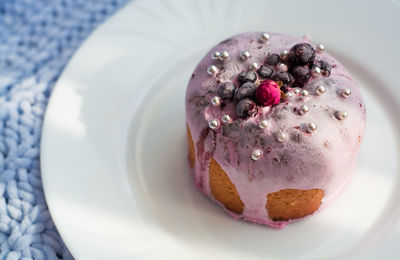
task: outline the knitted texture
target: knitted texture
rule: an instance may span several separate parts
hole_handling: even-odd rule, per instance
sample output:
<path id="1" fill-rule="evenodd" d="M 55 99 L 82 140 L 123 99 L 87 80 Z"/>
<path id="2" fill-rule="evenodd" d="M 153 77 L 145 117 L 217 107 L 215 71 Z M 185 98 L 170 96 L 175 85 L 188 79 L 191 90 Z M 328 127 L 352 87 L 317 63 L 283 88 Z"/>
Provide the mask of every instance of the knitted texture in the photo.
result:
<path id="1" fill-rule="evenodd" d="M 39 160 L 41 128 L 46 107 L 52 89 L 60 74 L 74 52 L 91 31 L 124 4 L 127 0 L 53 0 L 0 0 L 0 259 L 73 259 L 59 235 L 49 213 L 43 193 Z"/>

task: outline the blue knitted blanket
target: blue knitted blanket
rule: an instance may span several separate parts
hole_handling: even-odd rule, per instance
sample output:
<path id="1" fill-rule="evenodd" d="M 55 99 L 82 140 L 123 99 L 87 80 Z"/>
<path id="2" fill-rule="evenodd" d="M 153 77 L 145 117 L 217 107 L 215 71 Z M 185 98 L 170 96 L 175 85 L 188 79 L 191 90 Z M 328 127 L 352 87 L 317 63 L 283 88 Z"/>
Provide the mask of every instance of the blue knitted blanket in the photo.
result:
<path id="1" fill-rule="evenodd" d="M 75 51 L 90 32 L 126 2 L 125 0 L 0 0 L 0 259 L 73 259 L 60 237 L 48 211 L 42 187 L 39 158 L 41 130 L 43 118 L 47 103 L 53 87 L 63 69 Z"/>

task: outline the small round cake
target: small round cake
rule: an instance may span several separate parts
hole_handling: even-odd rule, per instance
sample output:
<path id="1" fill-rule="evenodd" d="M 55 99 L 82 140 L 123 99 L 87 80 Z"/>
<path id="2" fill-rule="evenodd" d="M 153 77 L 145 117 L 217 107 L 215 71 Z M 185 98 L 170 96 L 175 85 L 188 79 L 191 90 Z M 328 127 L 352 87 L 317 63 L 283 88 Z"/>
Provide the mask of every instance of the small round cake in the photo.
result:
<path id="1" fill-rule="evenodd" d="M 219 204 L 234 217 L 278 228 L 317 212 L 335 199 L 349 181 L 356 164 L 356 157 L 364 134 L 366 111 L 360 90 L 350 74 L 337 60 L 327 53 L 323 45 L 314 45 L 305 37 L 301 38 L 283 34 L 273 33 L 249 32 L 234 36 L 219 43 L 206 54 L 193 72 L 187 88 L 185 101 L 189 160 L 196 186 L 200 191 Z"/>

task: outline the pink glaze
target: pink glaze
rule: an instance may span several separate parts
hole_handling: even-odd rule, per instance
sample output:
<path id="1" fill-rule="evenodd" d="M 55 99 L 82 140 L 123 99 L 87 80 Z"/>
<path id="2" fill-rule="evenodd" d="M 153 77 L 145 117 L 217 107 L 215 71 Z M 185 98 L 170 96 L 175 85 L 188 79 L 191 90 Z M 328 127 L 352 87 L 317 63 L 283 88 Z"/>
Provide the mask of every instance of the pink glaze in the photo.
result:
<path id="1" fill-rule="evenodd" d="M 211 98 L 216 95 L 217 89 L 221 82 L 231 81 L 237 84 L 236 77 L 242 71 L 247 71 L 250 63 L 263 64 L 268 53 L 280 53 L 284 50 L 288 50 L 297 43 L 308 42 L 308 40 L 288 35 L 269 33 L 270 39 L 266 45 L 257 41 L 261 32 L 249 32 L 234 36 L 218 44 L 207 53 L 197 66 L 190 80 L 186 94 L 186 119 L 192 135 L 196 151 L 196 162 L 194 172 L 196 187 L 202 192 L 214 200 L 210 190 L 208 171 L 209 160 L 213 157 L 220 165 L 234 184 L 244 204 L 244 212 L 240 215 L 229 212 L 233 217 L 243 219 L 277 228 L 281 228 L 292 221 L 271 221 L 265 207 L 267 194 L 284 189 L 322 189 L 325 193 L 320 210 L 334 199 L 347 184 L 355 165 L 356 156 L 364 134 L 366 111 L 360 90 L 348 71 L 335 59 L 326 52 L 316 53 L 316 60 L 327 60 L 332 66 L 331 76 L 311 78 L 304 87 L 310 93 L 308 98 L 293 97 L 274 106 L 259 107 L 257 115 L 247 119 L 239 119 L 235 112 L 236 102 L 224 100 L 225 106 L 213 106 L 210 102 Z M 227 51 L 232 59 L 227 62 L 211 60 L 211 54 L 216 51 Z M 277 131 L 283 131 L 290 138 L 285 142 L 277 142 L 276 137 Z M 207 122 L 212 119 L 218 119 L 221 126 L 214 131 L 209 128 Z M 262 149 L 263 156 L 255 162 L 250 156 L 254 149 Z M 334 116 L 337 110 L 348 111 L 348 117 L 344 120 L 339 120 Z M 210 76 L 207 72 L 207 67 L 212 64 L 220 69 L 216 76 Z M 251 58 L 243 62 L 239 57 L 239 53 L 244 50 L 250 51 Z M 301 115 L 296 111 L 303 103 L 309 107 L 309 113 Z M 316 123 L 318 128 L 312 133 L 306 132 L 306 125 L 311 122 Z M 352 93 L 347 99 L 338 95 L 343 88 L 349 88 Z M 233 121 L 228 124 L 222 124 L 221 117 L 226 114 L 230 115 Z M 319 96 L 315 89 L 320 84 L 325 86 L 326 92 Z M 264 119 L 268 121 L 268 127 L 263 129 L 259 128 L 259 122 Z"/>
<path id="2" fill-rule="evenodd" d="M 281 93 L 279 88 L 276 82 L 271 80 L 265 79 L 267 80 L 262 81 L 257 88 L 256 93 L 256 97 L 258 102 L 264 106 L 269 106 L 279 104 L 280 99 L 281 97 Z"/>

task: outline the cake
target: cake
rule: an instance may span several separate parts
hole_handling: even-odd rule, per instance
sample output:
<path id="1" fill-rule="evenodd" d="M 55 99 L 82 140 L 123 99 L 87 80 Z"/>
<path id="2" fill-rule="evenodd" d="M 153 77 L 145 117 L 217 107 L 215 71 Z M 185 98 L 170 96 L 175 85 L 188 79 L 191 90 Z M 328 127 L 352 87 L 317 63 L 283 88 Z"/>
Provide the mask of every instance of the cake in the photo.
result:
<path id="1" fill-rule="evenodd" d="M 247 32 L 229 38 L 216 45 L 204 56 L 191 75 L 186 92 L 186 124 L 190 166 L 197 189 L 220 205 L 233 217 L 278 228 L 316 213 L 331 203 L 347 184 L 356 165 L 356 158 L 364 134 L 366 111 L 360 89 L 346 68 L 326 51 L 323 45 L 315 45 L 307 38 L 275 33 Z"/>

